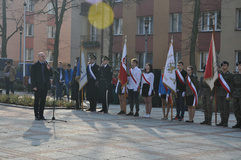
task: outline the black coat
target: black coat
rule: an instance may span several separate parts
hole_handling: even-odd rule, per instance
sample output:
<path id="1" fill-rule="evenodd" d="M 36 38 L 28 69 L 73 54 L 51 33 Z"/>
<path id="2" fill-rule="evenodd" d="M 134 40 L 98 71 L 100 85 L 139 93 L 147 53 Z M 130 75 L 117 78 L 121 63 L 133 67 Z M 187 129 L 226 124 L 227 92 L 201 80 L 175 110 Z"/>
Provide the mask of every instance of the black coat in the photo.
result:
<path id="1" fill-rule="evenodd" d="M 89 101 L 93 101 L 97 100 L 98 93 L 98 89 L 99 73 L 99 66 L 95 63 L 91 68 L 92 71 L 96 78 L 95 80 L 91 75 L 89 71 L 89 64 L 86 69 L 87 71 L 87 76 L 88 82 L 86 86 L 86 94 L 87 98 Z"/>
<path id="2" fill-rule="evenodd" d="M 42 65 L 39 61 L 37 62 L 36 63 L 32 65 L 31 70 L 31 82 L 32 88 L 38 87 L 37 88 L 37 90 L 40 90 L 44 88 L 44 84 L 42 74 L 42 69 L 41 65 Z M 45 81 L 47 85 L 47 88 L 48 90 L 51 89 L 50 78 L 53 74 L 52 69 L 48 70 L 46 65 L 44 62 L 44 73 Z"/>
<path id="3" fill-rule="evenodd" d="M 55 82 L 59 82 L 60 78 L 60 68 L 59 67 L 55 70 L 57 70 L 59 74 L 55 73 Z M 65 79 L 65 71 L 62 67 L 62 76 L 61 81 L 64 81 Z"/>
<path id="4" fill-rule="evenodd" d="M 76 79 L 77 67 L 75 66 L 74 68 L 73 75 L 71 83 L 71 99 L 73 100 L 77 100 L 78 96 L 80 97 L 81 100 L 81 97 L 79 93 L 80 93 L 79 90 L 79 83 L 74 79 Z"/>
<path id="5" fill-rule="evenodd" d="M 177 87 L 177 90 L 179 90 L 179 92 L 183 92 L 186 90 L 185 81 L 183 85 L 179 79 L 178 78 L 176 74 Z M 187 72 L 184 70 L 183 70 L 180 72 L 184 79 L 184 81 L 187 75 Z"/>

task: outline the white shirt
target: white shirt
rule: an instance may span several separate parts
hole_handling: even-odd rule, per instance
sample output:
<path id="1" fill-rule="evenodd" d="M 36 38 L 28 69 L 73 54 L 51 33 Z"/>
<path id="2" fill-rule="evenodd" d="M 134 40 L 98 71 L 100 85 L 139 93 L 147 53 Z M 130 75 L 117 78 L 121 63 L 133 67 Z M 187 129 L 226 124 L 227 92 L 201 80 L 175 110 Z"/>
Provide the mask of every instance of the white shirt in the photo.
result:
<path id="1" fill-rule="evenodd" d="M 143 73 L 145 77 L 146 80 L 150 83 L 150 87 L 148 93 L 149 97 L 151 94 L 153 89 L 154 79 L 154 74 L 151 72 L 147 73 Z M 141 88 L 140 93 L 142 96 L 142 90 L 143 84 L 148 84 L 144 79 L 142 75 L 141 84 Z"/>
<path id="2" fill-rule="evenodd" d="M 131 76 L 128 77 L 129 85 L 128 84 L 128 89 L 134 89 L 132 90 L 137 91 L 140 83 L 141 77 L 141 70 L 137 67 L 136 66 L 133 70 L 131 67 L 131 73 L 137 83 L 135 83 Z"/>

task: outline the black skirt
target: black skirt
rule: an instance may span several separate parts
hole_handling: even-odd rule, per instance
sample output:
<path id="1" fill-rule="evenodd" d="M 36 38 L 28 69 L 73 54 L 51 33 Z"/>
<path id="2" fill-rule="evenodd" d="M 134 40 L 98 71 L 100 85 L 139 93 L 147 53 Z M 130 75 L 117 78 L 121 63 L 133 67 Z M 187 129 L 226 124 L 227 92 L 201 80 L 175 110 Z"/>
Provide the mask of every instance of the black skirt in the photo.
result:
<path id="1" fill-rule="evenodd" d="M 149 84 L 144 83 L 142 89 L 142 96 L 144 97 L 148 97 L 149 95 L 148 94 L 150 86 Z M 152 89 L 152 92 L 150 96 L 154 96 L 154 93 Z"/>
<path id="2" fill-rule="evenodd" d="M 189 106 L 193 106 L 194 96 L 195 95 L 189 95 L 191 96 L 186 96 L 186 105 Z"/>
<path id="3" fill-rule="evenodd" d="M 166 94 L 161 94 L 161 98 L 164 99 L 166 99 Z"/>
<path id="4" fill-rule="evenodd" d="M 121 86 L 122 88 L 121 83 L 118 83 L 117 94 L 120 95 L 124 95 L 124 93 L 122 93 L 122 89 Z"/>

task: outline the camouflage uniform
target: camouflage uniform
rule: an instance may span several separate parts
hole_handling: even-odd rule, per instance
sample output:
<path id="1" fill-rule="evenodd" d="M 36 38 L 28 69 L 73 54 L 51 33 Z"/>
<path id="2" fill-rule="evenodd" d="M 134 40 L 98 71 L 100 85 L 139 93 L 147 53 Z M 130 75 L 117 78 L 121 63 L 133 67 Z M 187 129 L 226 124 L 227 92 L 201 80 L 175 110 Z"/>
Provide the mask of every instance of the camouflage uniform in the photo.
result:
<path id="1" fill-rule="evenodd" d="M 237 73 L 238 74 L 234 74 L 234 78 L 233 91 L 232 97 L 234 98 L 234 110 L 235 116 L 237 120 L 237 124 L 234 126 L 232 127 L 235 128 L 240 128 L 241 124 L 241 74 Z"/>
<path id="2" fill-rule="evenodd" d="M 217 88 L 217 104 L 219 108 L 220 111 L 221 121 L 217 126 L 222 126 L 226 127 L 228 126 L 228 122 L 230 110 L 230 100 L 226 99 L 227 94 L 226 90 L 222 87 L 220 82 L 218 79 Z M 230 97 L 232 95 L 233 87 L 233 74 L 232 74 L 228 71 L 225 73 L 221 72 L 221 74 L 226 82 L 229 86 L 231 90 L 231 94 Z"/>
<path id="3" fill-rule="evenodd" d="M 203 82 L 204 77 L 201 77 L 200 80 L 200 92 L 202 99 L 202 104 L 204 111 L 204 118 L 205 118 L 203 122 L 199 123 L 202 124 L 206 124 L 211 125 L 212 117 L 212 100 L 209 98 L 212 96 L 214 96 L 214 92 L 212 91 L 211 90 L 208 84 L 204 81 Z"/>

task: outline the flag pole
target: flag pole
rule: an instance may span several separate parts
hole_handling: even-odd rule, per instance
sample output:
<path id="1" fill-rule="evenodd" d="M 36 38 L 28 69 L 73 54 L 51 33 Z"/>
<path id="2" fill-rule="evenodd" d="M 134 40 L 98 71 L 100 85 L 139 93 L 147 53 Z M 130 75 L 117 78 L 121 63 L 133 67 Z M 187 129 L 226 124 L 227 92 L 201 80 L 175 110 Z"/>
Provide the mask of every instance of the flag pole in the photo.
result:
<path id="1" fill-rule="evenodd" d="M 214 84 L 215 88 L 215 126 L 217 123 L 217 87 L 216 83 L 217 85 L 216 81 Z M 213 42 L 215 46 L 216 46 L 215 43 L 215 21 L 213 18 Z M 216 47 L 215 48 L 215 53 L 216 51 Z"/>
<path id="2" fill-rule="evenodd" d="M 82 86 L 81 93 L 81 108 L 83 112 L 83 88 Z M 81 57 L 81 54 L 83 53 L 81 53 L 83 49 L 83 38 L 81 42 L 80 57 L 80 63 L 83 62 L 81 60 L 82 55 Z M 80 73 L 80 80 L 81 78 L 81 72 Z M 80 71 L 82 69 L 80 68 Z M 81 65 L 81 63 L 80 65 L 81 68 Z M 79 97 L 79 96 L 78 95 L 78 97 Z"/>
<path id="3" fill-rule="evenodd" d="M 171 100 L 171 121 L 173 118 L 173 101 Z M 173 36 L 172 34 L 171 44 L 173 44 Z M 173 98 L 173 92 L 171 92 L 171 99 Z"/>
<path id="4" fill-rule="evenodd" d="M 124 100 L 124 112 L 126 113 L 126 99 L 127 99 L 127 88 L 126 85 L 124 86 L 125 88 L 124 98 L 125 100 Z M 127 35 L 125 35 L 125 44 L 124 45 L 127 43 Z M 127 61 L 127 55 L 126 55 L 126 62 L 129 62 Z M 126 72 L 127 72 L 127 65 L 126 65 Z M 127 64 L 127 63 L 126 63 Z"/>

